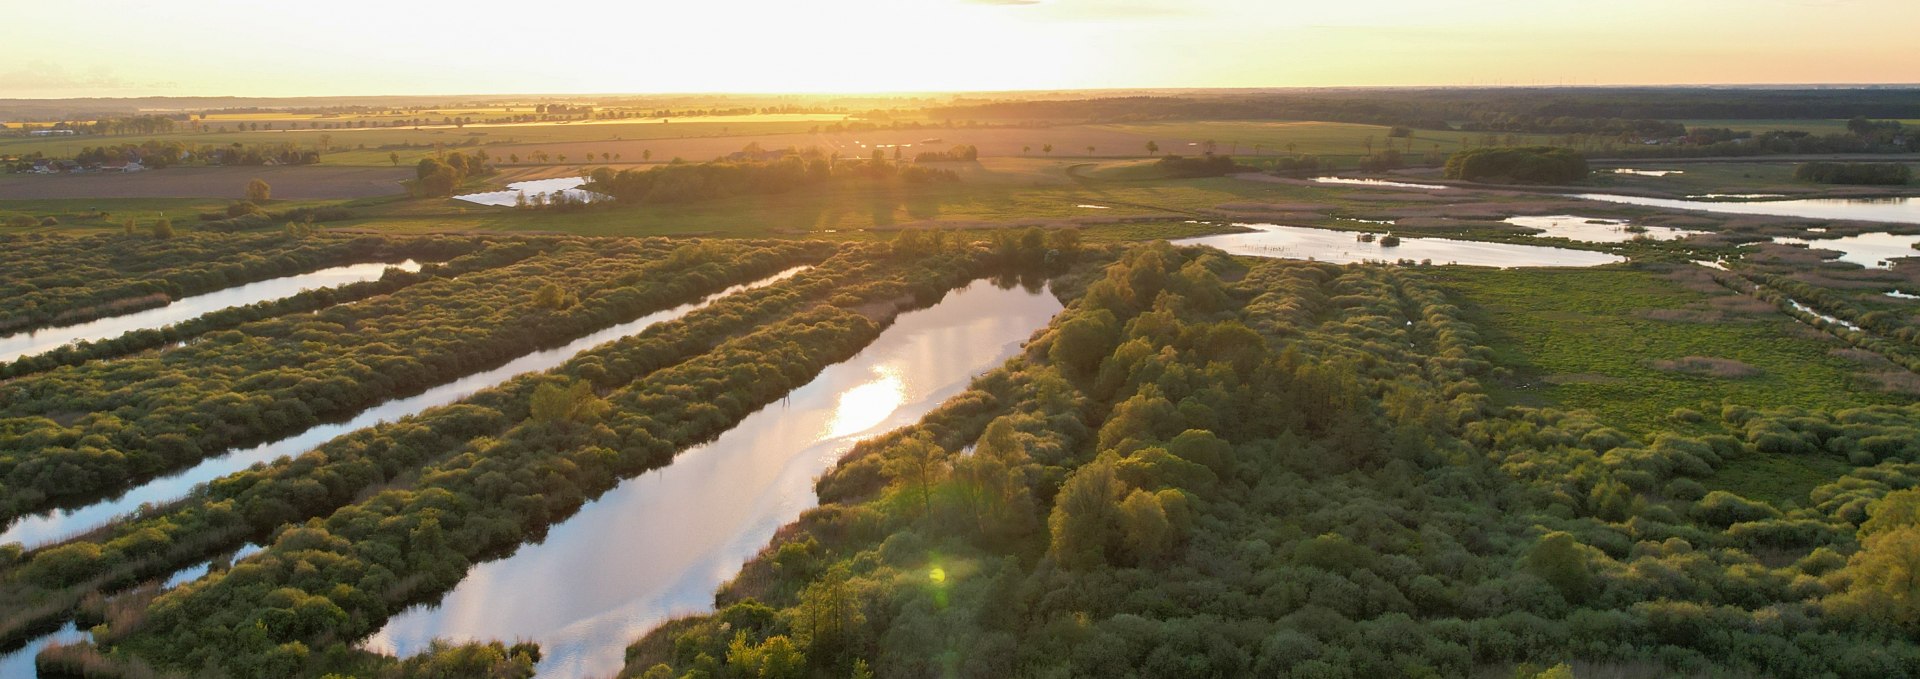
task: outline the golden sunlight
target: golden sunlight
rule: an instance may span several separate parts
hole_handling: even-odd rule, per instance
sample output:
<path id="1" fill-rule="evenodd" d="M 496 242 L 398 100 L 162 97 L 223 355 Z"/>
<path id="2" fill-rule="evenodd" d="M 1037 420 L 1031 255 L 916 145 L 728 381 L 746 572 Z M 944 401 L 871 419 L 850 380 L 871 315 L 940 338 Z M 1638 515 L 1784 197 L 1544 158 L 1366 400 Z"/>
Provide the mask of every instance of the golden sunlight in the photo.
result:
<path id="1" fill-rule="evenodd" d="M 840 398 L 828 427 L 827 438 L 836 438 L 863 432 L 880 424 L 905 402 L 905 384 L 895 366 L 881 366 L 875 369 L 875 379 L 845 391 Z"/>

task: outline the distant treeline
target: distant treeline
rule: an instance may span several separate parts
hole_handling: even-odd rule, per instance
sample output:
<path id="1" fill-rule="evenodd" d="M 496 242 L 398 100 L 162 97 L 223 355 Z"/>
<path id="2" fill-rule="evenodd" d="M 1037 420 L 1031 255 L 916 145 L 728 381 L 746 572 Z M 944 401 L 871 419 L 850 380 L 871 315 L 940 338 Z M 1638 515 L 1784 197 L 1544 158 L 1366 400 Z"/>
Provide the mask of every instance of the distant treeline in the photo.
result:
<path id="1" fill-rule="evenodd" d="M 944 152 L 933 151 L 921 152 L 915 156 L 915 163 L 957 161 L 975 161 L 978 157 L 978 149 L 972 145 L 957 145 Z"/>
<path id="2" fill-rule="evenodd" d="M 1648 137 L 1678 136 L 1686 133 L 1672 119 L 1763 119 L 1920 118 L 1920 90 L 1789 90 L 1642 88 L 1502 88 L 1480 89 L 1307 90 L 1225 94 L 1202 93 L 1180 96 L 1146 96 L 1047 101 L 1009 101 L 928 109 L 933 118 L 1101 121 L 1228 119 L 1269 119 L 1314 120 L 1409 126 L 1427 129 L 1457 129 L 1562 134 L 1631 134 Z"/>
<path id="3" fill-rule="evenodd" d="M 1230 156 L 1221 156 L 1211 155 L 1189 158 L 1176 155 L 1168 155 L 1157 161 L 1156 166 L 1172 177 L 1208 177 L 1223 176 L 1235 172 L 1252 170 L 1237 165 Z"/>
<path id="4" fill-rule="evenodd" d="M 1798 165 L 1794 179 L 1826 184 L 1886 185 L 1905 185 L 1911 178 L 1911 169 L 1903 163 L 1849 163 L 1814 162 Z"/>
<path id="5" fill-rule="evenodd" d="M 629 204 L 686 202 L 733 196 L 782 193 L 802 187 L 849 180 L 896 180 L 912 183 L 951 182 L 959 179 L 952 171 L 889 162 L 878 156 L 865 160 L 836 159 L 810 148 L 805 152 L 766 162 L 737 162 L 677 163 L 646 169 L 613 170 L 605 167 L 593 170 L 584 189 L 613 197 L 616 202 Z"/>
<path id="6" fill-rule="evenodd" d="M 137 144 L 131 143 L 82 148 L 71 160 L 85 167 L 115 163 L 139 162 L 142 166 L 155 169 L 184 164 L 233 166 L 290 165 L 314 164 L 319 161 L 320 153 L 317 149 L 300 147 L 290 143 L 236 145 L 189 144 L 176 141 L 149 140 Z M 13 168 L 17 171 L 31 166 L 31 161 L 43 157 L 37 154 L 24 159 Z"/>

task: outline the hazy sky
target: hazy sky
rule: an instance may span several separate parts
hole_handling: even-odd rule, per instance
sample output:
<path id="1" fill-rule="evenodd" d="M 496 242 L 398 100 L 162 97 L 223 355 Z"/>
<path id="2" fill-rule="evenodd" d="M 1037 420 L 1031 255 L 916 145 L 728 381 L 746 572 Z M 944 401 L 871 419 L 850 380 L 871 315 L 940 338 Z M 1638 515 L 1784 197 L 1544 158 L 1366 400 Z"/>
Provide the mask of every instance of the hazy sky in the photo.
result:
<path id="1" fill-rule="evenodd" d="M 7 3 L 0 30 L 9 57 L 0 61 L 0 97 L 183 95 L 313 95 L 443 93 L 915 91 L 1140 87 L 1323 86 L 1327 85 L 1920 82 L 1920 62 L 1912 32 L 1920 22 L 1920 0 L 849 0 L 527 1 L 335 0 L 325 2 L 66 0 Z"/>

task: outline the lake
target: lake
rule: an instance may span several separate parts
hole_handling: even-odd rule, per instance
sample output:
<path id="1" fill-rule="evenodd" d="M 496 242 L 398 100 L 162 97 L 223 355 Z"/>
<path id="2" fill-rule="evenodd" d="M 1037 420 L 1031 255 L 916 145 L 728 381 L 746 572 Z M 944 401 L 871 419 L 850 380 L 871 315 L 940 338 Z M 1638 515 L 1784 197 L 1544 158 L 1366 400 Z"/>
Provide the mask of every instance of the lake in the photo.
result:
<path id="1" fill-rule="evenodd" d="M 31 547 L 71 538 L 132 512 L 145 503 L 165 503 L 185 496 L 196 486 L 260 463 L 308 451 L 331 439 L 384 422 L 393 421 L 454 402 L 522 374 L 550 369 L 593 347 L 641 332 L 656 324 L 680 318 L 723 296 L 785 280 L 809 267 L 797 267 L 752 283 L 734 286 L 703 299 L 603 329 L 555 348 L 531 352 L 493 369 L 461 377 L 411 396 L 390 400 L 365 410 L 346 421 L 315 426 L 293 436 L 245 448 L 237 448 L 204 460 L 186 470 L 156 478 L 113 497 L 78 508 L 50 510 L 21 517 L 0 534 L 0 544 L 19 542 Z"/>
<path id="2" fill-rule="evenodd" d="M 176 300 L 164 306 L 67 326 L 46 328 L 0 337 L 0 362 L 7 362 L 53 350 L 69 343 L 116 338 L 129 331 L 160 328 L 194 318 L 210 312 L 289 297 L 305 290 L 337 286 L 379 279 L 388 267 L 414 272 L 422 267 L 411 259 L 398 264 L 366 263 L 332 267 L 307 273 L 255 282 Z"/>
<path id="3" fill-rule="evenodd" d="M 916 422 L 945 400 L 964 391 L 972 379 L 1017 354 L 1025 340 L 1062 308 L 1047 292 L 1000 288 L 982 280 L 951 294 L 931 308 L 905 313 L 853 359 L 831 366 L 782 401 L 754 413 L 710 443 L 684 450 L 667 466 L 625 481 L 550 530 L 542 543 L 525 545 L 509 557 L 479 564 L 436 605 L 409 607 L 363 644 L 372 650 L 411 656 L 434 639 L 532 639 L 542 644 L 541 677 L 608 676 L 622 667 L 625 646 L 668 617 L 711 609 L 715 589 L 735 574 L 780 528 L 817 503 L 812 483 L 858 441 Z"/>
<path id="4" fill-rule="evenodd" d="M 1266 224 L 1237 224 L 1255 231 L 1182 239 L 1177 242 L 1182 245 L 1207 245 L 1238 255 L 1313 260 L 1340 264 L 1408 260 L 1445 264 L 1498 267 L 1583 267 L 1622 262 L 1627 259 L 1609 253 L 1544 246 L 1455 240 L 1451 239 L 1402 237 L 1398 246 L 1383 246 L 1377 241 L 1369 243 L 1356 241 L 1357 232 Z"/>
<path id="5" fill-rule="evenodd" d="M 607 199 L 607 196 L 577 188 L 588 182 L 585 178 L 575 176 L 509 183 L 506 190 L 468 194 L 453 197 L 454 199 L 483 205 L 512 207 L 518 204 L 520 196 L 525 196 L 529 201 L 537 194 L 549 196 L 556 191 L 560 192 L 577 201 L 588 202 Z"/>

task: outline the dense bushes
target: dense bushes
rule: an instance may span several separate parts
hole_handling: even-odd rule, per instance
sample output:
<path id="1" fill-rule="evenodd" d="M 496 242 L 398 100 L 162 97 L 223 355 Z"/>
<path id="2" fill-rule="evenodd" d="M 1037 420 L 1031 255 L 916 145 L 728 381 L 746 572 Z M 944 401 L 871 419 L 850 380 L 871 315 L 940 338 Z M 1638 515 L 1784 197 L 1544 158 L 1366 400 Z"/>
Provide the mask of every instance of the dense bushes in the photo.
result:
<path id="1" fill-rule="evenodd" d="M 1205 156 L 1189 158 L 1176 155 L 1167 155 L 1156 161 L 1155 166 L 1169 177 L 1190 178 L 1222 176 L 1243 170 L 1228 156 L 1218 156 L 1210 154 Z"/>
<path id="2" fill-rule="evenodd" d="M 1849 163 L 1811 162 L 1798 165 L 1794 174 L 1795 180 L 1829 184 L 1886 185 L 1904 185 L 1911 180 L 1911 169 L 1905 163 Z"/>
<path id="3" fill-rule="evenodd" d="M 1920 650 L 1902 630 L 1920 611 L 1894 584 L 1901 560 L 1920 553 L 1920 500 L 1880 499 L 1887 489 L 1920 486 L 1920 464 L 1899 461 L 1815 495 L 1822 508 L 1782 508 L 1704 487 L 1720 467 L 1778 444 L 1811 455 L 1845 455 L 1868 444 L 1896 456 L 1920 409 L 1879 408 L 1828 414 L 1727 408 L 1718 424 L 1697 418 L 1698 436 L 1624 434 L 1578 413 L 1492 407 L 1475 380 L 1496 370 L 1461 313 L 1411 272 L 1378 268 L 1262 263 L 1228 286 L 1201 273 L 1216 264 L 1176 263 L 1137 252 L 1098 283 L 1028 353 L 911 429 L 862 444 L 819 483 L 823 505 L 786 530 L 720 594 L 717 614 L 672 623 L 632 646 L 624 676 L 754 676 L 763 650 L 789 650 L 810 674 L 1013 676 L 1465 676 L 1503 666 L 1546 666 L 1573 660 L 1658 673 L 1889 676 L 1920 663 Z M 1854 554 L 1853 523 L 1870 517 L 1865 549 Z M 826 630 L 815 622 L 840 609 L 858 613 Z"/>
<path id="4" fill-rule="evenodd" d="M 121 235 L 28 235 L 0 236 L 0 246 L 9 251 L 8 275 L 0 278 L 0 297 L 9 301 L 0 310 L 0 332 L 8 333 L 55 324 L 70 324 L 162 305 L 174 299 L 256 281 L 350 263 L 406 259 L 440 260 L 468 252 L 477 245 L 470 239 L 438 237 L 420 238 L 377 236 L 293 238 L 277 233 L 238 237 L 188 234 L 169 238 Z"/>
<path id="5" fill-rule="evenodd" d="M 235 445 L 282 435 L 442 382 L 664 307 L 687 294 L 687 283 L 728 280 L 730 272 L 756 272 L 809 258 L 830 248 L 824 244 L 673 243 L 658 240 L 573 242 L 511 266 L 413 285 L 388 295 L 310 313 L 256 321 L 235 329 L 210 333 L 183 347 L 155 354 L 56 369 L 9 382 L 0 416 L 0 514 L 34 509 L 52 498 L 83 495 L 144 478 Z M 570 289 L 583 303 L 558 311 L 536 303 L 536 289 L 551 283 Z M 88 414 L 66 424 L 49 417 L 63 411 Z"/>
<path id="6" fill-rule="evenodd" d="M 1494 180 L 1524 183 L 1566 183 L 1579 181 L 1587 177 L 1589 171 L 1584 155 L 1570 149 L 1545 147 L 1495 148 L 1489 147 L 1460 151 L 1449 156 L 1445 165 L 1445 178 L 1478 181 Z"/>
<path id="7" fill-rule="evenodd" d="M 509 546 L 563 518 L 622 477 L 664 462 L 677 450 L 720 433 L 738 419 L 806 381 L 827 364 L 849 356 L 877 335 L 880 325 L 866 316 L 875 304 L 937 295 L 977 274 L 993 261 L 985 250 L 965 245 L 874 269 L 856 259 L 776 287 L 801 286 L 815 296 L 832 295 L 832 304 L 802 310 L 733 339 L 685 334 L 687 322 L 673 322 L 607 348 L 592 362 L 576 361 L 572 377 L 545 378 L 531 390 L 524 422 L 497 436 L 477 440 L 422 473 L 420 482 L 403 491 L 388 491 L 341 509 L 326 521 L 285 530 L 274 546 L 242 567 L 156 600 L 150 617 L 124 646 L 171 666 L 198 667 L 209 660 L 235 670 L 256 667 L 278 644 L 356 638 L 415 598 L 456 584 L 469 561 Z M 614 384 L 604 399 L 613 409 L 596 413 L 538 404 L 577 402 L 583 378 L 599 389 Z M 302 601 L 322 600 L 351 614 L 312 626 L 283 623 L 299 617 Z M 291 591 L 287 587 L 313 590 L 261 605 L 234 606 L 233 592 Z M 737 330 L 762 315 L 716 310 L 704 318 Z M 268 640 L 220 631 L 241 618 L 265 624 Z M 676 352 L 707 352 L 683 363 L 656 363 L 661 349 L 677 345 Z M 770 289 L 760 297 L 778 309 L 806 299 Z M 253 622 L 237 622 L 231 629 L 247 630 Z M 399 553 L 388 549 L 397 538 L 404 547 Z M 621 374 L 638 379 L 619 387 Z M 185 634 L 201 641 L 182 645 Z"/>
<path id="8" fill-rule="evenodd" d="M 475 271 L 511 264 L 535 255 L 552 243 L 534 239 L 492 243 L 481 251 L 455 258 L 445 263 L 427 263 L 417 272 L 410 273 L 398 268 L 389 268 L 379 280 L 307 290 L 285 298 L 213 311 L 166 327 L 134 330 L 117 337 L 64 345 L 51 351 L 21 358 L 0 366 L 0 377 L 12 377 L 165 346 L 218 330 L 232 329 L 247 323 L 295 313 L 311 313 L 327 307 L 391 293 L 405 287 L 438 277 L 452 277 Z"/>

